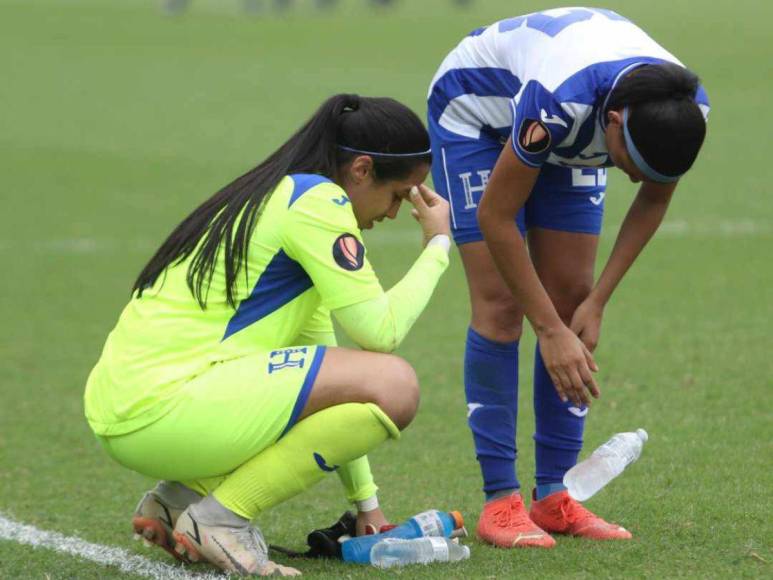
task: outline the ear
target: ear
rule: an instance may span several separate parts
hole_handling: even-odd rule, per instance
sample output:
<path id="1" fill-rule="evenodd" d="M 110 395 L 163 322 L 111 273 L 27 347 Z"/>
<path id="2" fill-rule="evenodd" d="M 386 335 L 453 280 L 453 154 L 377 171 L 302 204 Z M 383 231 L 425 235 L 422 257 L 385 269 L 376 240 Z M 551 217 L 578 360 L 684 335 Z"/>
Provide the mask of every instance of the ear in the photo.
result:
<path id="1" fill-rule="evenodd" d="M 370 156 L 364 155 L 360 155 L 353 160 L 350 167 L 350 171 L 353 178 L 358 182 L 368 178 L 368 176 L 372 174 L 373 168 L 373 160 Z"/>
<path id="2" fill-rule="evenodd" d="M 607 113 L 607 119 L 608 125 L 616 125 L 622 127 L 623 123 L 623 116 L 621 111 L 609 110 Z"/>

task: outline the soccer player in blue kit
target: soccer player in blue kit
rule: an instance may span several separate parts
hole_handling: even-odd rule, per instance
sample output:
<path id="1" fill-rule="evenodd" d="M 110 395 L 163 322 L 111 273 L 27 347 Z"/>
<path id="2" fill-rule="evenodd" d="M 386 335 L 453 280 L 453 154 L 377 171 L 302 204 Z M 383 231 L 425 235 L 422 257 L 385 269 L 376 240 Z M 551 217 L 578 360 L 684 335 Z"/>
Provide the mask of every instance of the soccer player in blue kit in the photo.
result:
<path id="1" fill-rule="evenodd" d="M 610 10 L 587 8 L 560 8 L 507 19 L 471 32 L 443 61 L 430 86 L 428 104 L 435 187 L 450 203 L 453 234 L 465 267 L 473 313 L 467 336 L 464 375 L 469 423 L 483 477 L 486 500 L 476 531 L 481 539 L 498 547 L 554 546 L 550 532 L 599 539 L 628 539 L 632 535 L 622 527 L 608 523 L 571 498 L 562 484 L 564 474 L 575 464 L 582 445 L 584 424 L 590 401 L 600 393 L 592 374 L 598 370 L 592 353 L 598 341 L 604 307 L 624 275 L 659 226 L 680 177 L 692 166 L 704 139 L 709 104 L 697 77 L 633 23 Z M 534 366 L 536 485 L 529 513 L 525 509 L 515 468 L 519 340 L 525 315 L 539 337 Z M 625 218 L 606 266 L 594 285 L 594 267 L 602 218 L 608 167 L 616 166 L 641 186 Z"/>

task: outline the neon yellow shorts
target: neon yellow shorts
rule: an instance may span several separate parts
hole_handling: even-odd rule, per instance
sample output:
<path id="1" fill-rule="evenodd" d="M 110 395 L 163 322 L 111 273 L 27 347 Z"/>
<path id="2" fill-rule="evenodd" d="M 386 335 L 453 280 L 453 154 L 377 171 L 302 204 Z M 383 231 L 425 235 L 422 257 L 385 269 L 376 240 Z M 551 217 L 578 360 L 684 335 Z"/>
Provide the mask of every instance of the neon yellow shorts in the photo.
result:
<path id="1" fill-rule="evenodd" d="M 282 437 L 297 421 L 305 405 L 324 357 L 325 346 L 301 346 L 265 352 L 216 364 L 208 371 L 192 380 L 180 392 L 172 411 L 142 429 L 123 435 L 98 438 L 108 453 L 123 466 L 153 478 L 180 481 L 207 479 L 228 474 Z"/>

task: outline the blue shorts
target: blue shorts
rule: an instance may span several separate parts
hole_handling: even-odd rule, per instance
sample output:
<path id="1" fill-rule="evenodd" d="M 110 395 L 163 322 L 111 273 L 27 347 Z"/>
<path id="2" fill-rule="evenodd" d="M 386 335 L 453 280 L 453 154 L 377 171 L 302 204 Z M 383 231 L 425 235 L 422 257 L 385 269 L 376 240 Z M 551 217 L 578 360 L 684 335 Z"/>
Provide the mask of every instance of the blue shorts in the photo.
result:
<path id="1" fill-rule="evenodd" d="M 477 219 L 477 207 L 491 173 L 504 146 L 503 140 L 496 135 L 482 133 L 480 140 L 454 134 L 441 127 L 430 117 L 429 128 L 433 152 L 432 175 L 435 189 L 451 206 L 452 234 L 457 245 L 483 240 Z M 545 163 L 526 203 L 515 219 L 522 234 L 534 227 L 570 232 L 598 235 L 601 231 L 607 174 L 605 168 L 570 168 Z"/>

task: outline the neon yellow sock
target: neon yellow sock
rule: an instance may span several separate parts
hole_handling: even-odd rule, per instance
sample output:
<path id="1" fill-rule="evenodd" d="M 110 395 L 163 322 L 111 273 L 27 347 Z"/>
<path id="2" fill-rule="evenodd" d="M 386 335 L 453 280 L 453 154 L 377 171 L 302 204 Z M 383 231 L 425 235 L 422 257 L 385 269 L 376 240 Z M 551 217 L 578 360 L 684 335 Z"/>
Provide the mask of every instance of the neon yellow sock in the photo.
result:
<path id="1" fill-rule="evenodd" d="M 337 473 L 346 491 L 346 496 L 349 502 L 361 501 L 369 498 L 376 494 L 378 488 L 375 483 L 372 474 L 367 456 L 362 456 L 346 464 L 340 466 Z"/>
<path id="2" fill-rule="evenodd" d="M 385 413 L 375 404 L 347 403 L 322 410 L 304 419 L 291 429 L 285 437 L 238 468 L 212 493 L 223 506 L 243 517 L 253 520 L 259 513 L 300 493 L 320 481 L 326 473 L 362 456 L 390 437 L 397 439 L 400 435 L 399 430 Z"/>
<path id="3" fill-rule="evenodd" d="M 181 481 L 180 483 L 185 486 L 203 496 L 206 496 L 222 484 L 227 476 L 217 476 L 210 478 L 195 480 Z"/>

